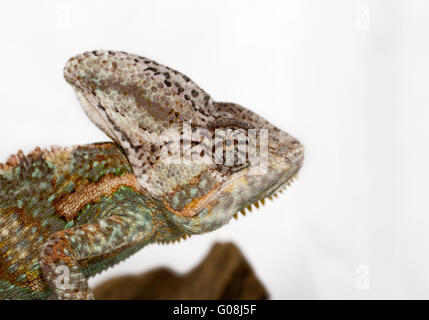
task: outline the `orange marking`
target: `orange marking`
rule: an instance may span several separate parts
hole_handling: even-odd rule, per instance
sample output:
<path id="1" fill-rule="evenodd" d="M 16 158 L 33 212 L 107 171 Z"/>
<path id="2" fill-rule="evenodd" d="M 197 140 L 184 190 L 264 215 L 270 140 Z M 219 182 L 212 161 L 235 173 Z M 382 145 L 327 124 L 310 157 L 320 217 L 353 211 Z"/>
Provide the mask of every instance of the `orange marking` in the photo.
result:
<path id="1" fill-rule="evenodd" d="M 140 187 L 134 175 L 132 174 L 127 174 L 120 176 L 116 176 L 109 174 L 104 177 L 98 182 L 87 182 L 79 184 L 76 188 L 76 191 L 63 197 L 56 203 L 55 208 L 59 215 L 63 217 L 68 221 L 73 220 L 81 209 L 85 207 L 89 203 L 97 202 L 101 197 L 110 195 L 116 192 L 119 187 L 124 186 L 130 187 L 136 191 L 140 191 Z"/>
<path id="2" fill-rule="evenodd" d="M 180 211 L 174 209 L 170 207 L 168 203 L 164 201 L 164 204 L 167 209 L 168 210 L 173 213 L 181 217 L 192 217 L 198 214 L 208 203 L 212 197 L 220 188 L 220 184 L 214 186 L 208 193 L 199 198 L 194 199 L 188 204 Z"/>

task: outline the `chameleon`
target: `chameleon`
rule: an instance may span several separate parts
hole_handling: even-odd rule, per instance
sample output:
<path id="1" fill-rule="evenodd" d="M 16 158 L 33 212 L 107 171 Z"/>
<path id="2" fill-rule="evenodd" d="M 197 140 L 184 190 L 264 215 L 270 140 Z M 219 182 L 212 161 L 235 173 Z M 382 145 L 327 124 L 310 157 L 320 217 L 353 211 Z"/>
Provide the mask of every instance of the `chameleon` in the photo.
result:
<path id="1" fill-rule="evenodd" d="M 73 89 L 83 109 L 93 123 L 108 135 L 112 141 L 65 147 L 38 148 L 25 155 L 21 150 L 0 165 L 0 299 L 95 299 L 88 285 L 88 278 L 122 261 L 145 246 L 154 243 L 167 243 L 220 228 L 237 215 L 265 203 L 265 199 L 275 196 L 294 180 L 303 163 L 304 147 L 297 139 L 276 127 L 257 114 L 238 104 L 215 101 L 186 75 L 147 58 L 119 51 L 97 50 L 77 55 L 69 60 L 64 67 L 64 77 Z M 260 152 L 265 151 L 265 170 L 249 155 L 250 145 Z M 166 161 L 178 153 L 182 157 L 177 161 Z M 243 136 L 252 130 L 257 134 Z M 265 141 L 261 132 L 266 132 Z M 215 138 L 219 131 L 220 139 Z"/>

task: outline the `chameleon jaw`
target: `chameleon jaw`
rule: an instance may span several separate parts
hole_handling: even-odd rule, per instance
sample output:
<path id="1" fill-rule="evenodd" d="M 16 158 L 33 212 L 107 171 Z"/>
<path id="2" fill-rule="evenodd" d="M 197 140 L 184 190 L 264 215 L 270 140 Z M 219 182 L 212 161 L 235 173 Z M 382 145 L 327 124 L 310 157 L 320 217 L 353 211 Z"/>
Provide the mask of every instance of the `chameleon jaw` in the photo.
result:
<path id="1" fill-rule="evenodd" d="M 293 175 L 288 181 L 272 192 L 268 195 L 260 199 L 240 210 L 233 215 L 234 219 L 238 219 L 239 212 L 244 216 L 246 216 L 246 210 L 252 213 L 253 205 L 256 209 L 260 209 L 263 205 L 264 207 L 267 199 L 274 201 L 274 198 L 276 198 L 287 189 L 296 178 L 297 180 L 297 174 Z M 193 235 L 190 233 L 185 233 L 175 239 L 171 240 L 158 240 L 157 243 L 164 245 L 174 243 L 180 243 L 182 239 L 185 240 L 189 239 Z"/>
<path id="2" fill-rule="evenodd" d="M 256 209 L 260 209 L 263 205 L 264 207 L 267 199 L 274 201 L 274 198 L 276 198 L 287 189 L 287 187 L 291 185 L 298 177 L 298 170 L 296 170 L 294 174 L 283 183 L 278 186 L 276 186 L 267 191 L 263 197 L 252 203 L 244 207 L 234 214 L 233 215 L 234 219 L 238 219 L 239 214 L 240 212 L 244 217 L 247 213 L 246 210 L 252 213 L 253 209 L 253 205 Z M 162 244 L 167 244 L 179 242 L 183 239 L 183 240 L 187 240 L 193 234 L 190 232 L 185 232 L 179 236 L 175 239 L 169 240 L 158 240 L 157 243 Z M 228 220 L 231 221 L 231 219 Z"/>
<path id="3" fill-rule="evenodd" d="M 259 209 L 263 206 L 265 206 L 266 200 L 267 199 L 274 201 L 274 198 L 276 198 L 282 193 L 298 178 L 298 169 L 289 179 L 278 187 L 275 188 L 271 191 L 265 193 L 266 195 L 252 203 L 241 209 L 233 215 L 234 219 L 238 219 L 239 213 L 240 213 L 244 216 L 246 216 L 246 208 L 248 212 L 252 212 L 253 208 Z"/>

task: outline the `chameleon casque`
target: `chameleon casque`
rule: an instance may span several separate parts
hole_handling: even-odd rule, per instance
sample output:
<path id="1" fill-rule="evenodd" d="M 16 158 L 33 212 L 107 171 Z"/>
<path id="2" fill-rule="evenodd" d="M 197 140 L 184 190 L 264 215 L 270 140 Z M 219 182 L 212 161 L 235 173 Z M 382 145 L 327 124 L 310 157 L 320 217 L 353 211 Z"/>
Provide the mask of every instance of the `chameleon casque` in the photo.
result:
<path id="1" fill-rule="evenodd" d="M 174 241 L 187 236 L 212 231 L 227 223 L 233 216 L 282 190 L 296 175 L 303 162 L 304 148 L 295 138 L 277 128 L 256 114 L 237 104 L 216 102 L 185 75 L 146 58 L 121 52 L 100 50 L 80 54 L 70 59 L 64 67 L 64 77 L 73 88 L 83 108 L 92 121 L 114 141 L 62 148 L 53 146 L 50 150 L 36 149 L 27 155 L 19 152 L 0 165 L 0 299 L 93 299 L 87 282 L 88 278 L 123 260 L 149 243 Z M 176 130 L 183 135 L 185 120 L 190 123 L 189 128 L 193 135 L 198 129 L 211 139 L 219 128 L 230 132 L 264 129 L 268 131 L 267 150 L 267 170 L 262 174 L 252 174 L 252 165 L 247 154 L 240 163 L 236 157 L 228 165 L 216 162 L 186 163 L 168 163 L 165 159 L 172 135 L 162 133 Z M 190 145 L 197 156 L 215 158 L 215 144 L 207 143 L 206 139 L 180 138 L 180 146 Z M 227 148 L 235 150 L 243 143 L 226 134 L 227 138 L 220 143 L 220 157 L 224 160 Z M 258 150 L 262 148 L 260 140 L 255 142 Z"/>

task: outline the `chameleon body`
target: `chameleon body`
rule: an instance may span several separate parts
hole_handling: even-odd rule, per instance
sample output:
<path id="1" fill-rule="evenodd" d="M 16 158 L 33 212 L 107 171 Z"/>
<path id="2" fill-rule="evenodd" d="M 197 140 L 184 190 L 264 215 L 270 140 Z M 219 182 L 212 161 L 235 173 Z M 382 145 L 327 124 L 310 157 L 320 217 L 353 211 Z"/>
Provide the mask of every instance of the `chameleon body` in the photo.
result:
<path id="1" fill-rule="evenodd" d="M 232 103 L 217 103 L 185 75 L 146 58 L 121 52 L 100 50 L 81 54 L 69 60 L 64 69 L 65 79 L 72 85 L 83 108 L 92 121 L 114 141 L 64 148 L 54 147 L 49 150 L 36 149 L 26 156 L 21 151 L 0 165 L 0 299 L 93 299 L 87 282 L 88 278 L 123 260 L 149 243 L 174 241 L 181 238 L 214 230 L 225 224 L 238 212 L 275 194 L 295 177 L 303 162 L 303 147 L 296 139 L 275 127 L 248 109 Z M 235 133 L 263 129 L 268 131 L 266 171 L 255 171 L 247 151 L 243 154 L 240 145 L 254 144 L 258 150 L 263 150 L 262 140 L 247 137 L 244 142 L 236 137 Z M 174 132 L 180 133 L 180 142 L 182 161 L 172 163 L 165 160 L 173 154 L 170 148 L 175 137 Z M 213 138 L 216 132 L 224 133 L 219 146 Z M 229 150 L 235 151 L 232 161 L 226 161 Z M 193 162 L 194 156 L 211 161 Z"/>

